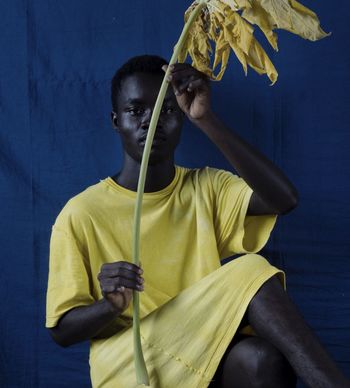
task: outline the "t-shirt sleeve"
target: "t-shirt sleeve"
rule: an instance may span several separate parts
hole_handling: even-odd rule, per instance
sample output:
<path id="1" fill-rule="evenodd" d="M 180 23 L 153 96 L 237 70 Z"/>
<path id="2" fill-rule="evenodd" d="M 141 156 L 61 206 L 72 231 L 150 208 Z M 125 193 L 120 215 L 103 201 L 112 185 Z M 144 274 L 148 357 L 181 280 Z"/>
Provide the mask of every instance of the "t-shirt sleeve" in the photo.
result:
<path id="1" fill-rule="evenodd" d="M 57 225 L 57 219 L 54 227 L 53 225 L 50 243 L 49 275 L 48 282 L 46 306 L 46 327 L 50 328 L 56 326 L 58 321 L 66 312 L 75 307 L 89 305 L 95 301 L 91 294 L 90 288 L 91 282 L 91 273 L 88 259 L 84 253 L 81 244 L 78 240 L 73 228 L 72 223 L 66 220 Z"/>
<path id="2" fill-rule="evenodd" d="M 255 253 L 259 251 L 264 247 L 268 240 L 272 230 L 276 222 L 277 216 L 273 214 L 269 215 L 249 216 L 246 215 L 250 199 L 252 195 L 253 191 L 242 178 L 227 171 L 221 170 L 217 170 L 212 179 L 214 196 L 215 196 L 214 221 L 217 238 L 218 249 L 221 258 L 225 258 L 233 254 L 248 253 Z"/>

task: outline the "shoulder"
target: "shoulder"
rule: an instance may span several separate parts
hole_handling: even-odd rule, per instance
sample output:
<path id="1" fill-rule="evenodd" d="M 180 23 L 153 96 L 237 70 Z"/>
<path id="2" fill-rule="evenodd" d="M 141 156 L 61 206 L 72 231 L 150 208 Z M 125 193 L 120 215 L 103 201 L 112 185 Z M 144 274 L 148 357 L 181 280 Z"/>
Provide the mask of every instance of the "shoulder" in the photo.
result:
<path id="1" fill-rule="evenodd" d="M 187 190 L 191 189 L 191 192 L 201 193 L 201 196 L 209 196 L 212 200 L 228 191 L 235 191 L 240 190 L 246 186 L 245 181 L 237 175 L 225 170 L 207 166 L 202 168 L 192 168 L 178 167 L 182 170 L 180 172 L 181 190 Z"/>
<path id="2" fill-rule="evenodd" d="M 98 207 L 103 201 L 105 186 L 102 179 L 101 181 L 86 188 L 86 189 L 69 199 L 59 213 L 55 221 L 54 226 L 66 230 L 73 229 L 85 223 L 89 222 L 91 215 L 96 211 Z"/>
<path id="3" fill-rule="evenodd" d="M 207 185 L 216 186 L 222 184 L 227 181 L 241 181 L 242 179 L 237 175 L 229 171 L 222 169 L 215 168 L 207 166 L 200 168 L 189 168 L 177 166 L 180 170 L 180 174 L 183 176 L 183 180 L 187 181 L 191 181 L 201 185 Z"/>
<path id="4" fill-rule="evenodd" d="M 176 167 L 179 171 L 182 176 L 186 179 L 199 179 L 202 181 L 213 179 L 217 176 L 219 176 L 223 174 L 232 174 L 231 172 L 221 169 L 211 167 L 207 166 L 199 168 L 191 168 L 177 165 Z"/>

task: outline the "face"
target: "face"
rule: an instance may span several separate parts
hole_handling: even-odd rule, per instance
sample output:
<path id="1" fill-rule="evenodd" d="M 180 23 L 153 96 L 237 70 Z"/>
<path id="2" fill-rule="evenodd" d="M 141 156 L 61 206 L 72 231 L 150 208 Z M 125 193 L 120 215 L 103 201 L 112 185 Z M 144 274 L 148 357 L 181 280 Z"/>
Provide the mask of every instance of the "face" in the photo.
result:
<path id="1" fill-rule="evenodd" d="M 123 79 L 121 90 L 118 96 L 116 116 L 112 113 L 113 125 L 118 131 L 120 135 L 124 150 L 132 159 L 139 163 L 141 163 L 144 146 L 153 110 L 160 88 L 164 76 L 155 74 L 136 73 Z M 179 142 L 184 115 L 177 103 L 175 95 L 171 87 L 168 87 L 156 130 L 149 160 L 149 164 L 156 164 L 173 157 L 175 149 Z"/>

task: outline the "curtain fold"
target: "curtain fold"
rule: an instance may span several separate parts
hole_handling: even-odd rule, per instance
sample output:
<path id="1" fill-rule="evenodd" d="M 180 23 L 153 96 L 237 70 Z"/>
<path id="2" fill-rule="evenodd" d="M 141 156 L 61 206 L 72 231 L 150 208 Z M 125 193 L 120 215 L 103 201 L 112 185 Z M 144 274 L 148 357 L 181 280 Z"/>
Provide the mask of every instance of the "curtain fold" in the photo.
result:
<path id="1" fill-rule="evenodd" d="M 102 179 L 117 172 L 122 162 L 121 144 L 110 123 L 110 81 L 116 69 L 131 56 L 147 53 L 160 55 L 169 59 L 183 25 L 183 14 L 189 5 L 188 1 L 167 2 L 156 0 L 147 4 L 141 0 L 123 1 L 12 0 L 0 2 L 0 76 L 0 233 L 1 255 L 0 285 L 1 299 L 0 340 L 0 385 L 8 387 L 89 387 L 88 343 L 62 349 L 54 344 L 44 326 L 49 241 L 52 225 L 58 213 L 69 198 Z M 278 54 L 272 54 L 272 59 L 279 71 L 279 81 L 271 88 L 268 80 L 250 71 L 246 78 L 233 54 L 222 82 L 213 84 L 213 109 L 230 126 L 282 168 L 299 190 L 300 204 L 292 213 L 279 219 L 269 243 L 262 254 L 286 272 L 288 291 L 310 325 L 346 374 L 350 376 L 350 270 L 349 251 L 350 207 L 349 203 L 350 185 L 349 75 L 350 53 L 344 47 L 344 39 L 347 35 L 347 2 L 341 0 L 333 10 L 325 3 L 319 2 L 313 6 L 327 31 L 333 31 L 332 36 L 317 43 L 311 43 L 285 32 L 280 33 Z M 187 122 L 184 127 L 181 144 L 176 154 L 178 164 L 191 167 L 208 166 L 230 169 L 229 165 L 205 136 Z"/>

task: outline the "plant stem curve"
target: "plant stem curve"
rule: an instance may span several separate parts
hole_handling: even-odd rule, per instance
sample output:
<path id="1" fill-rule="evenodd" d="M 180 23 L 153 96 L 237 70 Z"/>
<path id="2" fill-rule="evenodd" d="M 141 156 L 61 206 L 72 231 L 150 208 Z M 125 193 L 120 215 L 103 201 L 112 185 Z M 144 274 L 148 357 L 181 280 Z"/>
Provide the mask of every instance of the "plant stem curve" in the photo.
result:
<path id="1" fill-rule="evenodd" d="M 180 51 L 184 43 L 190 28 L 192 24 L 201 11 L 206 5 L 209 0 L 200 0 L 185 24 L 177 44 L 174 46 L 174 50 L 160 88 L 160 90 L 153 110 L 143 153 L 137 189 L 137 194 L 134 215 L 132 249 L 132 258 L 134 264 L 139 265 L 140 261 L 139 255 L 140 249 L 140 232 L 141 222 L 142 202 L 147 171 L 150 153 L 153 140 L 160 113 L 169 83 L 167 80 L 170 66 L 176 62 Z M 139 292 L 134 290 L 133 293 L 133 327 L 134 349 L 134 357 L 137 385 L 149 386 L 149 378 L 142 350 L 140 332 Z"/>

